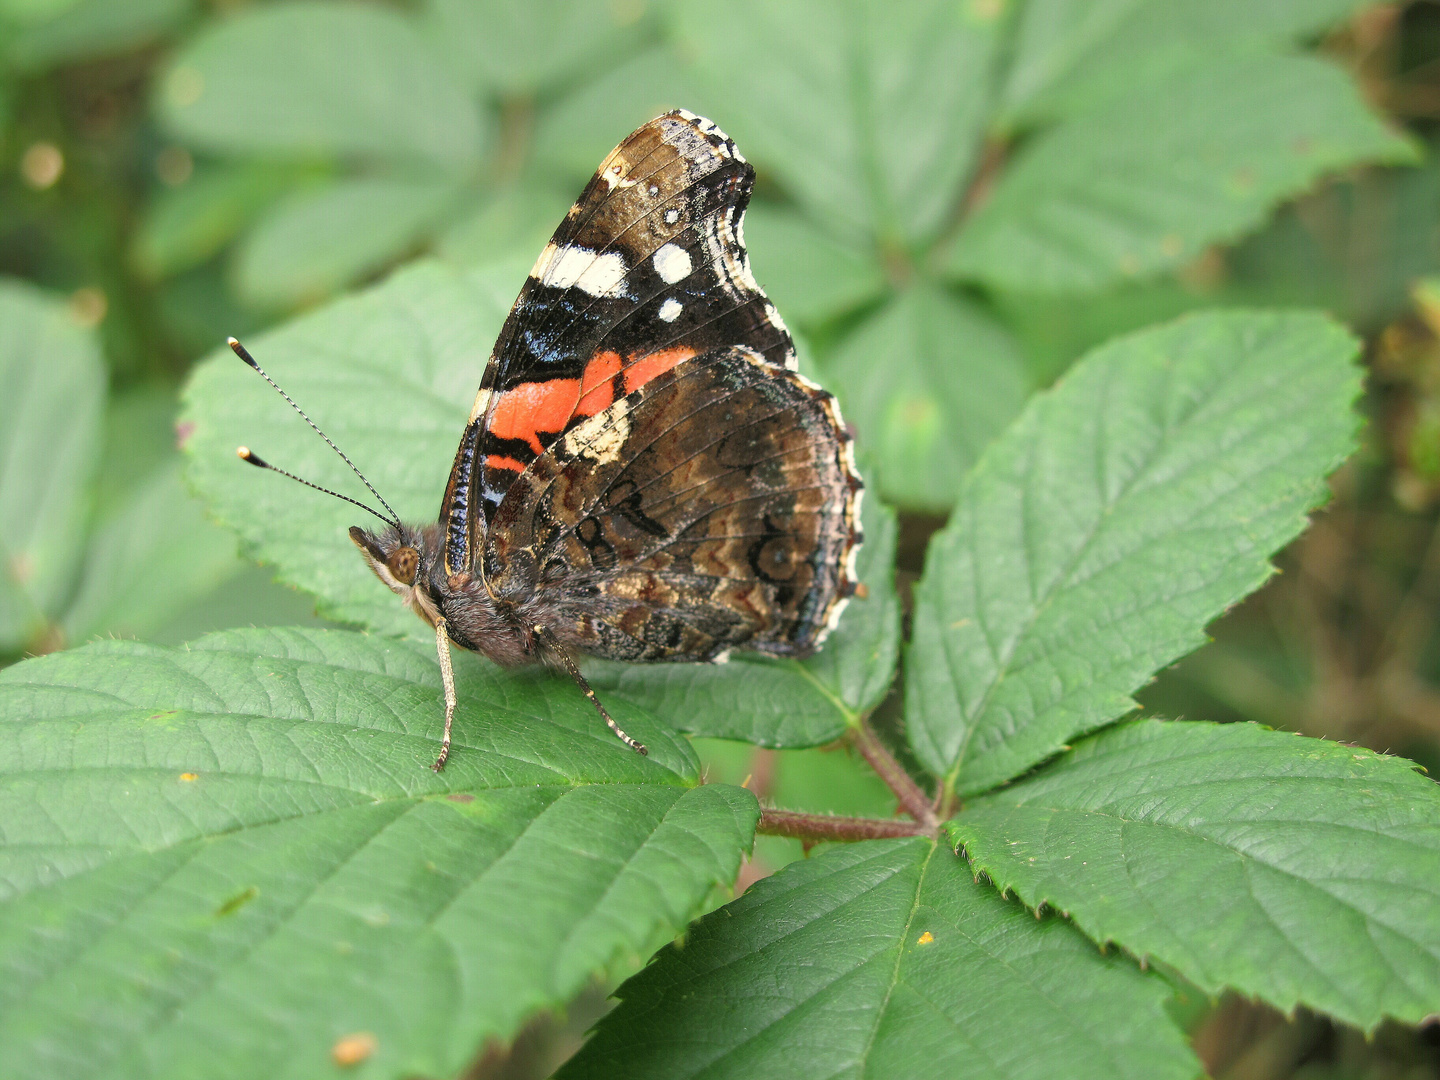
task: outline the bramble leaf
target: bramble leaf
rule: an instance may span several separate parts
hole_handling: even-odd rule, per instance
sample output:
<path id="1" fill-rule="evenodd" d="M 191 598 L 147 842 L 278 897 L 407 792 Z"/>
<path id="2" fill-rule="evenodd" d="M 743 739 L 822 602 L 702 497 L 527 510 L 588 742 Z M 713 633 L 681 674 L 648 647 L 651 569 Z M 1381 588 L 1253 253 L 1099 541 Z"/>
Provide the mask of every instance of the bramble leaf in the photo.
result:
<path id="1" fill-rule="evenodd" d="M 354 3 L 304 2 L 252 9 L 210 25 L 184 48 L 161 79 L 158 110 L 168 128 L 193 147 L 220 152 L 268 156 L 330 154 L 427 163 L 450 169 L 468 169 L 478 161 L 484 137 L 478 108 L 407 19 L 385 7 Z"/>
<path id="2" fill-rule="evenodd" d="M 1355 340 L 1318 314 L 1204 313 L 1115 340 L 1084 357 L 1051 391 L 1035 396 L 1015 424 L 988 449 L 958 490 L 957 511 L 931 545 L 917 594 L 913 638 L 907 654 L 906 731 L 921 762 L 967 794 L 988 789 L 1023 772 L 1061 749 L 1067 739 L 1117 718 L 1135 707 L 1129 695 L 1157 669 L 1204 643 L 1204 625 L 1264 582 L 1273 571 L 1268 556 L 1303 529 L 1307 513 L 1325 499 L 1325 479 L 1352 450 L 1357 420 L 1351 406 L 1359 391 Z"/>
<path id="3" fill-rule="evenodd" d="M 32 643 L 67 602 L 85 540 L 84 530 L 88 509 L 88 486 L 97 465 L 106 375 L 95 338 L 71 318 L 64 305 L 35 287 L 13 280 L 0 280 L 0 452 L 0 653 L 16 652 Z"/>
<path id="4" fill-rule="evenodd" d="M 712 888 L 732 881 L 759 812 L 751 794 L 725 785 L 696 786 L 696 762 L 686 740 L 645 717 L 626 718 L 652 750 L 645 759 L 616 741 L 572 686 L 497 678 L 486 665 L 459 657 L 455 748 L 444 774 L 430 771 L 443 721 L 438 667 L 428 647 L 336 631 L 247 631 L 216 634 L 179 650 L 108 641 L 0 671 L 0 719 L 9 751 L 0 760 L 0 1073 L 22 1079 L 116 1074 L 309 1077 L 329 1072 L 331 1045 L 348 1033 L 369 1032 L 377 1045 L 358 1076 L 455 1075 L 488 1037 L 509 1038 L 535 1010 L 562 1006 L 594 976 L 636 966 L 700 910 Z"/>
<path id="5" fill-rule="evenodd" d="M 1031 778 L 974 800 L 949 826 L 951 838 L 964 846 L 974 867 L 1031 904 L 1063 909 L 1092 939 L 1119 942 L 1133 953 L 1160 959 L 1208 992 L 1230 987 L 1289 1011 L 1302 1004 L 1371 1030 L 1387 1015 L 1415 1024 L 1440 1009 L 1440 788 L 1408 762 L 1359 748 L 1271 731 L 1247 723 L 1219 725 L 1146 720 L 1114 728 L 1090 738 Z"/>
<path id="6" fill-rule="evenodd" d="M 1066 922 L 1054 917 L 1038 921 L 987 885 L 977 884 L 961 860 L 931 840 L 919 839 L 833 846 L 752 886 L 744 896 L 698 922 L 681 945 L 670 946 L 616 993 L 622 1003 L 598 1024 L 595 1035 L 559 1074 L 560 1080 L 601 1077 L 724 1079 L 778 1074 L 797 1080 L 842 1076 L 1038 1080 L 1103 1076 L 1190 1080 L 1201 1068 L 1163 1010 L 1168 988 L 1117 954 L 1103 956 Z"/>
<path id="7" fill-rule="evenodd" d="M 992 194 L 960 231 L 948 267 L 954 274 L 1009 289 L 1043 291 L 1091 291 L 1134 277 L 1177 267 L 1197 256 L 1207 244 L 1232 240 L 1258 225 L 1277 201 L 1298 194 L 1323 174 L 1360 161 L 1412 161 L 1415 150 L 1368 111 L 1349 79 L 1332 65 L 1309 57 L 1244 56 L 1214 61 L 1137 93 L 1129 93 L 1037 136 L 1003 173 Z"/>

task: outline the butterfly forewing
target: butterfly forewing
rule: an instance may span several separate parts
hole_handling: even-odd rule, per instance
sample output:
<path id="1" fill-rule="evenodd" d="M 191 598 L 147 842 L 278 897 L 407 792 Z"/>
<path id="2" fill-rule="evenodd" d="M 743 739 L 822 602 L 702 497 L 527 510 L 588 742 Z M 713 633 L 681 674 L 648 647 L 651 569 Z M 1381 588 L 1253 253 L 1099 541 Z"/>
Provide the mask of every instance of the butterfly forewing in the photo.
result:
<path id="1" fill-rule="evenodd" d="M 640 127 L 607 157 L 537 260 L 496 342 L 453 468 L 442 519 L 447 569 L 460 571 L 475 557 L 474 538 L 482 534 L 516 476 L 561 434 L 676 364 L 718 346 L 744 345 L 778 367 L 794 367 L 793 344 L 778 314 L 755 282 L 742 240 L 742 222 L 755 174 L 725 134 L 708 121 L 685 112 L 673 112 Z"/>

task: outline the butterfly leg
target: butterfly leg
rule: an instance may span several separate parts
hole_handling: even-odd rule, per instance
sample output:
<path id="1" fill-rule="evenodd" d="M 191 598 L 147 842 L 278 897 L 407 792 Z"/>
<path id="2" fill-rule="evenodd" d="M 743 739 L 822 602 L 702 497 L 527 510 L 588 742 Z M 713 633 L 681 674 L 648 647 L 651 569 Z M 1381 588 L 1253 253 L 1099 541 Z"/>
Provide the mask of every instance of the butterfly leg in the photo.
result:
<path id="1" fill-rule="evenodd" d="M 623 731 L 608 713 L 567 651 L 550 630 L 538 625 L 533 629 L 536 635 L 548 649 L 558 657 L 573 680 L 598 711 L 614 734 L 630 748 L 643 756 L 649 755 L 646 747 Z"/>
<path id="2" fill-rule="evenodd" d="M 445 723 L 441 750 L 437 760 L 431 768 L 437 773 L 443 770 L 450 750 L 452 721 L 457 699 L 455 690 L 453 670 L 446 620 L 442 617 L 436 620 L 437 646 L 437 654 L 442 675 L 445 703 Z"/>

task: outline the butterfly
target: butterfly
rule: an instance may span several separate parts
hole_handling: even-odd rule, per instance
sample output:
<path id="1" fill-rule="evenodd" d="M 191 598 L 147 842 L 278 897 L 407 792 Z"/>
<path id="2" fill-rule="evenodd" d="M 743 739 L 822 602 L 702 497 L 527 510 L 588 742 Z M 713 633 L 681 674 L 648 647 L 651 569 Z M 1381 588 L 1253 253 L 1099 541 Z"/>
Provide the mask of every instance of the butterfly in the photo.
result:
<path id="1" fill-rule="evenodd" d="M 579 671 L 576 653 L 630 662 L 722 661 L 733 647 L 778 656 L 807 656 L 819 648 L 857 587 L 854 559 L 863 539 L 858 520 L 863 486 L 854 463 L 852 441 L 833 396 L 799 374 L 792 337 L 752 274 L 741 228 L 756 174 L 727 136 L 710 120 L 677 109 L 640 126 L 606 157 L 535 262 L 490 355 L 452 467 L 436 524 L 403 524 L 368 482 L 389 517 L 351 499 L 387 524 L 381 531 L 352 526 L 349 534 L 378 578 L 434 629 L 445 692 L 445 729 L 435 771 L 448 760 L 456 699 L 450 645 L 475 651 L 506 667 L 540 661 L 564 667 L 620 739 L 643 755 L 647 749 L 617 726 Z M 232 349 L 271 381 L 233 338 Z M 279 471 L 242 447 L 242 459 Z"/>

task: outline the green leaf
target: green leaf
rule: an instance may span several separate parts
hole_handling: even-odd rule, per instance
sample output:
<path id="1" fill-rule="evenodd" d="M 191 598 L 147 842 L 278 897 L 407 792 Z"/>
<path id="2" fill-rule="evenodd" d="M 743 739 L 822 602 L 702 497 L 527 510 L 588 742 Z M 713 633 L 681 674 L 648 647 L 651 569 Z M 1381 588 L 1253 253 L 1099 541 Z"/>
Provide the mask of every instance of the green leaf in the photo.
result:
<path id="1" fill-rule="evenodd" d="M 865 541 L 857 555 L 856 572 L 869 591 L 866 598 L 852 598 L 820 652 L 806 660 L 772 658 L 736 650 L 726 664 L 626 664 L 595 661 L 587 663 L 587 676 L 608 702 L 628 701 L 690 733 L 780 748 L 814 746 L 833 741 L 881 702 L 893 682 L 900 646 L 900 603 L 893 584 L 897 527 L 894 514 L 868 491 L 861 508 Z"/>
<path id="2" fill-rule="evenodd" d="M 293 187 L 321 179 L 319 169 L 251 160 L 216 165 L 198 164 L 193 175 L 178 187 L 162 191 L 150 201 L 133 243 L 132 258 L 142 273 L 153 278 L 166 277 L 203 264 L 219 252 L 262 211 Z"/>
<path id="3" fill-rule="evenodd" d="M 1144 92 L 1145 86 L 1207 64 L 1224 55 L 1290 51 L 1301 41 L 1336 24 L 1372 0 L 1167 0 L 1163 4 L 1131 0 L 1030 0 L 1020 9 L 1001 102 L 1005 111 L 1025 121 L 1048 115 L 1073 115 L 1122 94 Z"/>
<path id="4" fill-rule="evenodd" d="M 45 8 L 62 8 L 55 16 L 28 26 L 17 32 L 4 49 L 9 64 L 19 71 L 35 72 L 61 64 L 129 50 L 149 42 L 174 27 L 193 10 L 193 0 L 65 0 L 58 4 L 42 3 Z"/>
<path id="5" fill-rule="evenodd" d="M 770 203 L 756 202 L 751 204 L 743 223 L 757 278 L 787 320 L 804 324 L 818 322 L 856 308 L 883 295 L 887 282 L 877 257 L 843 243 L 790 209 Z"/>
<path id="6" fill-rule="evenodd" d="M 236 537 L 207 520 L 202 504 L 186 489 L 182 477 L 183 464 L 178 455 L 152 472 L 123 508 L 95 523 L 77 593 L 61 621 L 67 641 L 82 641 L 94 635 L 148 636 L 163 626 L 173 614 L 239 572 L 243 565 L 236 557 Z"/>
<path id="7" fill-rule="evenodd" d="M 406 521 L 435 521 L 453 457 L 490 349 L 533 256 L 523 266 L 463 273 L 434 263 L 400 271 L 381 287 L 331 305 L 246 344 L 257 359 L 357 464 Z M 348 538 L 347 528 L 368 518 L 362 511 L 237 461 L 234 448 L 244 443 L 265 458 L 316 483 L 359 497 L 368 495 L 340 461 L 264 382 L 223 347 L 197 367 L 186 393 L 191 478 L 218 518 L 236 529 L 258 560 L 277 566 L 280 579 L 322 597 L 325 615 L 390 633 L 430 633 L 374 576 Z"/>
<path id="8" fill-rule="evenodd" d="M 804 0 L 783 4 L 746 0 L 717 5 L 701 0 L 686 0 L 676 5 L 677 32 L 686 51 L 698 58 L 696 78 L 713 99 L 726 102 L 726 115 L 711 117 L 736 138 L 746 155 L 771 169 L 805 208 L 862 241 L 875 237 L 916 246 L 932 239 L 954 207 L 962 181 L 973 164 L 987 116 L 989 82 L 997 48 L 1000 6 L 932 0 L 896 5 L 877 0 Z"/>
<path id="9" fill-rule="evenodd" d="M 1111 342 L 1084 357 L 1052 390 L 1036 396 L 1008 432 L 990 447 L 959 490 L 956 513 L 932 543 L 919 587 L 907 670 L 907 732 L 920 761 L 967 793 L 983 791 L 1030 768 L 1061 749 L 1067 739 L 1119 717 L 1135 706 L 1129 695 L 1156 670 L 1204 643 L 1203 626 L 1260 585 L 1274 571 L 1267 556 L 1300 532 L 1326 493 L 1324 479 L 1354 447 L 1357 343 L 1347 332 L 1317 314 L 1202 313 Z"/>
<path id="10" fill-rule="evenodd" d="M 1172 268 L 1192 259 L 1210 243 L 1234 239 L 1261 222 L 1274 202 L 1301 192 L 1323 174 L 1364 160 L 1410 161 L 1414 148 L 1369 113 L 1348 77 L 1326 62 L 1302 57 L 1244 56 L 1215 61 L 1049 130 L 1024 147 L 958 237 L 949 262 L 951 272 L 1006 288 L 1061 291 L 1098 289 L 1122 279 Z"/>
<path id="11" fill-rule="evenodd" d="M 184 49 L 161 79 L 158 109 L 163 122 L 179 137 L 196 147 L 235 154 L 328 154 L 369 156 L 385 159 L 416 159 L 463 170 L 478 161 L 483 140 L 478 109 L 404 17 L 375 4 L 303 2 L 253 8 L 229 20 L 212 23 Z"/>
<path id="12" fill-rule="evenodd" d="M 681 107 L 697 111 L 706 109 L 672 46 L 659 45 L 639 53 L 621 63 L 606 63 L 599 75 L 547 107 L 536 116 L 532 153 L 536 164 L 565 177 L 567 181 L 582 186 L 624 134 L 671 109 Z"/>
<path id="13" fill-rule="evenodd" d="M 0 652 L 14 653 L 29 645 L 66 603 L 83 546 L 89 484 L 97 463 L 106 376 L 95 338 L 76 324 L 63 304 L 34 287 L 11 279 L 0 279 L 0 444 Z"/>
<path id="14" fill-rule="evenodd" d="M 460 215 L 436 238 L 435 249 L 439 256 L 463 266 L 472 266 L 510 259 L 533 259 L 544 247 L 575 200 L 580 188 L 560 185 L 532 177 L 525 177 L 501 191 L 493 192 L 471 211 Z"/>
<path id="15" fill-rule="evenodd" d="M 113 396 L 108 409 L 104 455 L 95 486 L 94 512 L 77 590 L 60 621 L 66 641 L 77 642 L 98 634 L 151 637 L 177 613 L 245 568 L 236 555 L 236 537 L 206 519 L 201 502 L 182 484 L 182 458 L 175 448 L 174 416 L 177 403 L 173 393 L 155 388 L 142 388 Z"/>
<path id="16" fill-rule="evenodd" d="M 546 680 L 514 681 L 461 657 L 456 749 L 443 775 L 430 770 L 442 721 L 438 668 L 428 647 L 341 632 L 248 630 L 215 635 L 179 651 L 112 641 L 14 666 L 0 673 L 0 714 L 10 751 L 0 761 L 0 815 L 6 824 L 0 868 L 0 1072 L 9 1077 L 331 1076 L 330 1047 L 346 1033 L 371 1032 L 376 1047 L 359 1076 L 455 1075 L 488 1038 L 508 1039 L 536 1010 L 561 1006 L 596 975 L 634 966 L 699 911 L 712 887 L 732 881 L 758 813 L 753 797 L 736 787 L 694 785 L 696 764 L 685 740 L 642 718 L 636 725 L 653 749 L 647 760 L 617 742 L 574 688 Z"/>
<path id="17" fill-rule="evenodd" d="M 591 69 L 601 67 L 632 50 L 644 37 L 645 0 L 616 3 L 595 3 L 590 0 L 526 0 L 521 4 L 506 0 L 425 0 L 425 33 L 471 84 L 512 96 L 528 96 Z M 598 159 L 586 171 L 593 171 Z"/>
<path id="18" fill-rule="evenodd" d="M 1035 777 L 973 801 L 948 828 L 978 869 L 1031 904 L 1063 908 L 1092 939 L 1119 942 L 1135 954 L 1157 957 L 1212 994 L 1228 986 L 1289 1012 L 1301 1003 L 1370 1030 L 1388 1016 L 1416 1024 L 1440 1007 L 1440 788 L 1404 760 L 1244 724 L 1163 723 L 1149 719 L 1092 736 Z"/>
<path id="19" fill-rule="evenodd" d="M 283 308 L 314 302 L 391 263 L 419 242 L 432 225 L 452 206 L 458 195 L 457 184 L 442 179 L 359 177 L 290 196 L 268 211 L 242 241 L 236 253 L 235 276 L 238 295 L 255 308 Z"/>
<path id="20" fill-rule="evenodd" d="M 1201 1069 L 1163 1010 L 1167 987 L 1117 955 L 1104 957 L 1062 919 L 1037 919 L 973 879 L 963 863 L 933 841 L 918 839 L 833 846 L 754 885 L 744 896 L 700 921 L 681 946 L 668 946 L 649 967 L 619 988 L 620 1005 L 599 1023 L 596 1034 L 558 1075 L 563 1080 L 590 1077 L 660 1078 L 785 1076 L 797 1080 L 849 1076 L 960 1080 L 1091 1078 L 1100 1076 L 1190 1079 Z"/>
<path id="21" fill-rule="evenodd" d="M 856 426 L 860 443 L 874 459 L 884 497 L 909 507 L 943 512 L 953 503 L 958 479 L 1019 411 L 1025 401 L 1026 381 L 1021 355 L 1011 336 L 973 304 L 922 282 L 906 291 L 844 339 L 824 367 L 834 378 L 846 419 Z"/>

